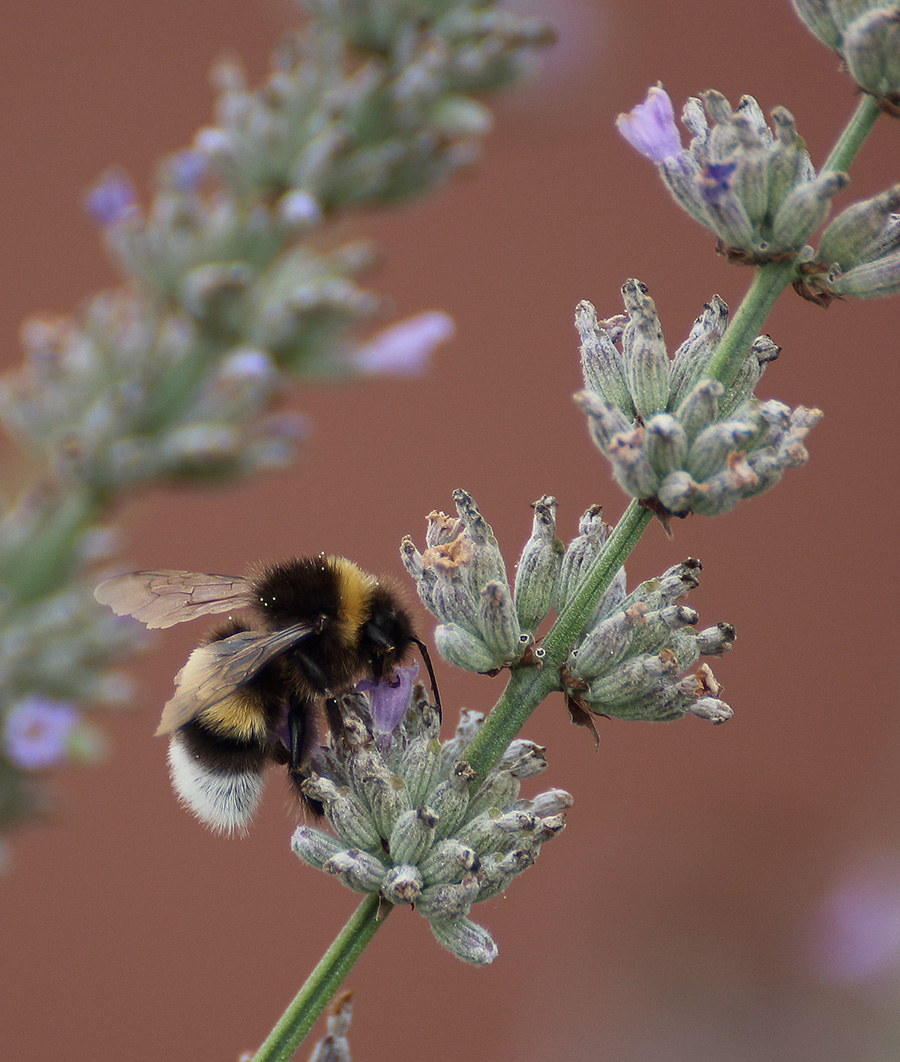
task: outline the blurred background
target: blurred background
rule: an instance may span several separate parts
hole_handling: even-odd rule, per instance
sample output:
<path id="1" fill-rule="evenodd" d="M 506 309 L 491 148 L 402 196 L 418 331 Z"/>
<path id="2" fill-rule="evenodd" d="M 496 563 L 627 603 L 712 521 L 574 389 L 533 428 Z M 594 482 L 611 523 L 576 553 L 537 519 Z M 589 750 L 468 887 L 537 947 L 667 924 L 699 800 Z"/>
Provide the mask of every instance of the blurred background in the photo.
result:
<path id="1" fill-rule="evenodd" d="M 890 1060 L 900 1051 L 900 835 L 896 612 L 898 302 L 811 305 L 786 294 L 768 323 L 783 356 L 765 375 L 761 396 L 824 407 L 826 418 L 811 436 L 811 464 L 722 520 L 677 522 L 672 542 L 654 525 L 628 563 L 630 586 L 689 555 L 703 559 L 703 585 L 689 599 L 705 626 L 725 618 L 738 628 L 736 650 L 715 667 L 735 719 L 715 729 L 693 718 L 654 726 L 599 720 L 600 748 L 569 722 L 560 698 L 543 704 L 524 733 L 547 746 L 551 770 L 538 781 L 575 794 L 567 832 L 508 893 L 476 910 L 501 947 L 492 968 L 470 969 L 439 948 L 418 916 L 397 911 L 345 983 L 356 995 L 351 1039 L 356 1059 L 664 1062 Z M 653 170 L 614 133 L 613 119 L 660 79 L 676 104 L 708 87 L 789 107 L 818 164 L 856 102 L 834 56 L 804 31 L 786 0 L 724 5 L 715 0 L 530 0 L 530 9 L 557 23 L 559 40 L 534 81 L 501 98 L 482 164 L 428 200 L 390 214 L 361 214 L 340 233 L 375 238 L 384 260 L 370 284 L 391 298 L 396 315 L 443 308 L 458 329 L 425 378 L 295 391 L 289 403 L 310 415 L 314 432 L 299 465 L 233 489 L 148 493 L 118 515 L 127 533 L 127 566 L 241 571 L 249 561 L 328 549 L 380 573 L 401 573 L 397 545 L 461 485 L 473 492 L 512 564 L 530 531 L 530 503 L 546 492 L 559 498 L 560 534 L 571 539 L 581 511 L 598 501 L 613 522 L 625 506 L 569 397 L 580 384 L 573 308 L 587 297 L 604 317 L 621 311 L 619 285 L 631 275 L 649 284 L 672 350 L 713 292 L 736 307 L 751 276 L 713 253 L 713 239 L 670 203 Z M 272 776 L 257 826 L 241 841 L 213 837 L 177 806 L 166 777 L 165 744 L 151 733 L 197 630 L 160 633 L 132 664 L 138 691 L 132 711 L 107 716 L 111 754 L 102 766 L 57 771 L 53 814 L 14 836 L 10 871 L 0 882 L 0 1055 L 20 1061 L 231 1060 L 260 1042 L 358 901 L 347 889 L 299 864 L 287 847 L 296 816 L 281 778 Z M 286 0 L 155 0 L 147 4 L 35 0 L 6 13 L 0 79 L 3 104 L 0 218 L 5 260 L 0 336 L 3 367 L 19 365 L 19 324 L 36 311 L 66 312 L 115 278 L 79 205 L 83 191 L 109 164 L 123 164 L 143 188 L 158 155 L 183 147 L 210 117 L 209 63 L 223 51 L 237 51 L 258 81 L 278 33 L 297 18 Z M 881 121 L 853 171 L 853 195 L 870 195 L 897 179 L 897 123 Z M 448 721 L 460 704 L 487 711 L 503 683 L 438 668 Z M 22 480 L 21 457 L 5 450 L 7 483 Z"/>

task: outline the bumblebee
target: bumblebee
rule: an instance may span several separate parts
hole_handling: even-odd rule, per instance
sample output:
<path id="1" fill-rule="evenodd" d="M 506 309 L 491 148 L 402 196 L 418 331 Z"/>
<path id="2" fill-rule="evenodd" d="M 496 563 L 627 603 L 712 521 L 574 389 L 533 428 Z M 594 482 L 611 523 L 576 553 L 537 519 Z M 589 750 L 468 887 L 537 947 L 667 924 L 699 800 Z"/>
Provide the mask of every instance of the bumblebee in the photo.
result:
<path id="1" fill-rule="evenodd" d="M 170 734 L 169 761 L 172 784 L 179 798 L 205 826 L 223 833 L 245 832 L 261 798 L 265 768 L 273 762 L 285 765 L 299 796 L 309 758 L 318 741 L 318 721 L 323 707 L 327 726 L 338 738 L 344 730 L 338 700 L 361 680 L 388 681 L 416 644 L 422 653 L 437 700 L 432 664 L 396 589 L 343 558 L 323 554 L 262 567 L 246 577 L 166 570 L 141 571 L 112 577 L 96 587 L 95 598 L 119 615 L 130 615 L 150 628 L 164 628 L 209 614 L 242 611 L 245 620 L 231 618 L 213 630 L 192 653 L 176 677 L 176 691 L 164 707 L 157 734 Z"/>

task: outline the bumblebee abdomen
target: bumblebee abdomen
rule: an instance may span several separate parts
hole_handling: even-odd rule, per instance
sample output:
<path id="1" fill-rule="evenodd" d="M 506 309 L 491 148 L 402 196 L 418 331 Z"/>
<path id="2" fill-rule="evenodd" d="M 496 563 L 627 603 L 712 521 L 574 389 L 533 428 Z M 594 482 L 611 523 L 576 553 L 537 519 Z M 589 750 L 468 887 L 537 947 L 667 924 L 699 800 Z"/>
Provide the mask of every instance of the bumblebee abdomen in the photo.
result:
<path id="1" fill-rule="evenodd" d="M 226 739 L 209 730 L 198 719 L 177 730 L 171 738 L 168 755 L 171 781 L 177 796 L 204 825 L 216 831 L 230 833 L 246 831 L 262 796 L 265 769 L 269 758 L 268 750 L 257 742 L 247 743 Z"/>

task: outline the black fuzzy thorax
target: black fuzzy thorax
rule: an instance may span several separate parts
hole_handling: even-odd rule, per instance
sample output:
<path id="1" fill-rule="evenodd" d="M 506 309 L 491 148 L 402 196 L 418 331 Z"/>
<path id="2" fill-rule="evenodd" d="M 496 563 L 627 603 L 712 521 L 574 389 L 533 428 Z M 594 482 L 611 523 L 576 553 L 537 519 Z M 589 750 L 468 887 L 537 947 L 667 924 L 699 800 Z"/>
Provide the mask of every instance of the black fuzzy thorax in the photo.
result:
<path id="1" fill-rule="evenodd" d="M 367 670 L 367 663 L 359 655 L 360 623 L 348 623 L 346 599 L 351 588 L 358 595 L 358 586 L 348 587 L 340 566 L 334 558 L 321 555 L 311 558 L 300 558 L 269 566 L 253 582 L 257 599 L 254 610 L 262 626 L 272 631 L 298 624 L 309 624 L 319 629 L 282 654 L 279 659 L 286 681 L 297 690 L 326 696 L 349 689 Z M 363 622 L 369 619 L 368 593 L 361 614 Z"/>

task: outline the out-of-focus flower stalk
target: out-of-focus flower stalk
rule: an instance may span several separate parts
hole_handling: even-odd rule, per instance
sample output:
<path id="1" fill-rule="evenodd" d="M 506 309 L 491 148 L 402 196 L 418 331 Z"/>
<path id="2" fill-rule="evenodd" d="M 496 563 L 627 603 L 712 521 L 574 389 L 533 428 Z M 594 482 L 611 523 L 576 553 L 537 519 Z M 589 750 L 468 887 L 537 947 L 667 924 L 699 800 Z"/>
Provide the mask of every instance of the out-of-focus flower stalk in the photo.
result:
<path id="1" fill-rule="evenodd" d="M 151 201 L 143 205 L 128 174 L 112 169 L 84 201 L 125 284 L 91 299 L 76 316 L 31 320 L 22 330 L 27 363 L 0 383 L 0 420 L 45 470 L 15 503 L 0 509 L 0 666 L 4 666 L 0 715 L 31 694 L 86 707 L 97 700 L 101 677 L 138 640 L 134 625 L 112 619 L 91 602 L 96 565 L 113 563 L 121 543 L 97 522 L 140 488 L 162 483 L 216 484 L 288 464 L 306 436 L 303 417 L 275 409 L 286 389 L 299 378 L 416 374 L 454 328 L 446 313 L 420 313 L 365 340 L 353 336 L 383 305 L 357 281 L 374 259 L 370 248 L 351 243 L 321 253 L 318 240 L 332 220 L 360 206 L 386 206 L 426 192 L 472 163 L 491 124 L 490 112 L 473 97 L 512 82 L 526 69 L 528 56 L 553 37 L 545 23 L 466 0 L 345 4 L 309 1 L 312 16 L 304 30 L 284 36 L 264 85 L 254 90 L 235 61 L 216 66 L 216 120 L 198 133 L 193 146 L 162 161 Z M 37 787 L 15 763 L 0 755 L 0 829 L 26 817 Z M 99 701 L 116 702 L 112 680 Z M 77 732 L 72 748 L 92 743 Z"/>

